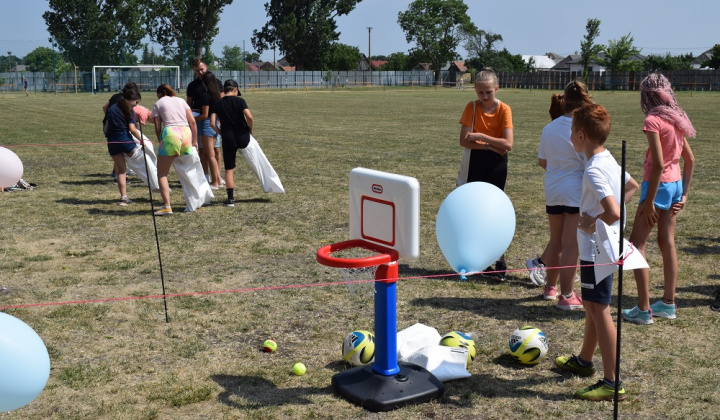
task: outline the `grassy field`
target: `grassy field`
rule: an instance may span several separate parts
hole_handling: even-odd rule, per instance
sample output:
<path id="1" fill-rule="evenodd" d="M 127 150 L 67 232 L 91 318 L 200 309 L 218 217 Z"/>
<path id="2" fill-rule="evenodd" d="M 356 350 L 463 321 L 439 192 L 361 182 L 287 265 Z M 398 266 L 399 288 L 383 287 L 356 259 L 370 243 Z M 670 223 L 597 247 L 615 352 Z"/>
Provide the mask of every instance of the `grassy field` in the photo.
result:
<path id="1" fill-rule="evenodd" d="M 573 400 L 574 391 L 597 380 L 560 374 L 552 362 L 558 354 L 579 353 L 585 313 L 560 311 L 544 300 L 523 271 L 525 259 L 539 255 L 548 239 L 542 172 L 537 165 L 537 144 L 548 114 L 550 91 L 501 90 L 497 96 L 513 108 L 515 136 L 506 191 L 516 209 L 517 229 L 507 255 L 510 273 L 505 283 L 478 276 L 461 283 L 456 276 L 425 277 L 452 273 L 435 241 L 434 220 L 442 200 L 453 190 L 461 155 L 458 120 L 465 104 L 474 98 L 473 90 L 426 89 L 244 92 L 255 119 L 255 135 L 283 181 L 287 195 L 266 195 L 239 157 L 235 208 L 223 208 L 223 190 L 209 207 L 156 220 L 167 294 L 191 294 L 167 299 L 169 322 L 165 322 L 163 299 L 143 297 L 162 293 L 148 189 L 136 180 L 128 189 L 134 205 L 118 207 L 118 192 L 109 175 L 112 167 L 101 131 L 101 107 L 110 95 L 0 95 L 0 145 L 12 147 L 24 163 L 26 181 L 39 184 L 35 190 L 0 194 L 0 287 L 0 308 L 30 325 L 43 338 L 51 357 L 51 374 L 46 388 L 34 402 L 0 419 L 289 419 L 362 418 L 381 419 L 440 418 L 609 418 L 614 405 Z M 373 329 L 373 303 L 351 295 L 344 285 L 323 285 L 341 280 L 340 273 L 315 262 L 315 252 L 321 245 L 348 239 L 347 172 L 360 166 L 417 177 L 421 187 L 421 258 L 401 265 L 398 286 L 398 329 L 420 322 L 444 333 L 451 330 L 474 331 L 481 337 L 469 379 L 448 382 L 442 399 L 381 414 L 370 413 L 333 394 L 331 376 L 347 367 L 339 361 L 341 341 L 352 329 Z M 718 418 L 720 371 L 720 316 L 708 310 L 709 294 L 720 287 L 720 235 L 716 218 L 720 185 L 715 139 L 720 98 L 716 93 L 678 94 L 699 134 L 691 143 L 698 162 L 687 208 L 678 216 L 677 243 L 680 265 L 677 321 L 660 320 L 650 327 L 623 323 L 622 372 L 629 398 L 619 405 L 621 418 Z M 614 119 L 609 148 L 619 161 L 621 140 L 627 140 L 628 171 L 641 180 L 645 147 L 638 93 L 595 92 L 596 101 L 606 106 Z M 548 358 L 535 367 L 521 367 L 510 359 L 506 343 L 512 330 L 528 323 L 543 329 L 551 342 Z M 653 299 L 661 297 L 662 272 L 660 255 L 653 240 L 648 251 Z M 625 274 L 623 307 L 635 305 L 636 291 L 632 274 Z M 171 170 L 171 202 L 177 211 L 184 207 L 180 186 Z M 16 306 L 115 298 L 143 298 L 118 301 L 20 307 Z M 261 353 L 261 343 L 269 337 L 279 342 L 276 354 Z M 289 370 L 299 360 L 309 367 L 306 376 L 294 377 Z M 632 221 L 638 197 L 628 207 L 628 220 Z M 155 96 L 148 91 L 143 105 L 151 107 Z M 249 290 L 268 286 L 281 287 L 274 290 Z"/>

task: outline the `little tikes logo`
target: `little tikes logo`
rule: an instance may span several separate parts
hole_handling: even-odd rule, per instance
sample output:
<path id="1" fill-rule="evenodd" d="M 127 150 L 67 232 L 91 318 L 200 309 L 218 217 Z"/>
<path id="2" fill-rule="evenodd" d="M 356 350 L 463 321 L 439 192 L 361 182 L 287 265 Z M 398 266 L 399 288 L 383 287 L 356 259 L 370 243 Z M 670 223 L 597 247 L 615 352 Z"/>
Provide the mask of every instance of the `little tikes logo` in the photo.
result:
<path id="1" fill-rule="evenodd" d="M 375 193 L 380 194 L 383 192 L 383 188 L 381 185 L 377 184 L 373 184 L 372 187 L 372 191 Z"/>

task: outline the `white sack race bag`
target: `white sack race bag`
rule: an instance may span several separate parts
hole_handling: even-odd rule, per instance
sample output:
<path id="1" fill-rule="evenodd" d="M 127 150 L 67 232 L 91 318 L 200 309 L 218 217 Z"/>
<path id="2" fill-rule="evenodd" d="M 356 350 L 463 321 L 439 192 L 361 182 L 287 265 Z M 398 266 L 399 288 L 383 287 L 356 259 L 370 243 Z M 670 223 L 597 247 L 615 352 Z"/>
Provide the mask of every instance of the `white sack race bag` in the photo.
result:
<path id="1" fill-rule="evenodd" d="M 137 176 L 141 179 L 144 184 L 149 186 L 152 191 L 159 191 L 159 187 L 156 164 L 152 159 L 148 151 L 147 146 L 144 154 L 143 147 L 138 144 L 134 151 L 132 156 L 125 155 L 125 161 L 127 166 L 134 171 Z"/>
<path id="2" fill-rule="evenodd" d="M 143 136 L 143 143 L 145 147 L 145 152 L 147 156 L 151 159 L 157 167 L 157 156 L 154 150 L 153 144 L 145 134 L 141 133 Z M 142 145 L 136 137 L 132 136 L 135 143 L 139 145 Z"/>
<path id="3" fill-rule="evenodd" d="M 460 167 L 456 181 L 456 186 L 458 187 L 463 185 L 467 183 L 471 153 L 471 149 L 467 148 L 463 148 L 463 154 Z M 473 115 L 471 124 L 471 128 L 470 132 L 472 133 L 474 129 L 474 125 L 476 108 L 476 101 L 473 101 Z"/>
<path id="4" fill-rule="evenodd" d="M 279 177 L 265 155 L 254 137 L 250 134 L 250 141 L 247 147 L 239 151 L 249 165 L 250 169 L 254 172 L 260 183 L 262 188 L 265 193 L 285 193 L 285 191 Z"/>
<path id="5" fill-rule="evenodd" d="M 181 184 L 186 205 L 185 211 L 190 212 L 194 211 L 204 205 L 210 204 L 214 196 L 205 176 L 203 170 L 198 153 L 197 149 L 193 147 L 191 154 L 176 157 L 172 163 L 177 173 L 178 178 Z"/>

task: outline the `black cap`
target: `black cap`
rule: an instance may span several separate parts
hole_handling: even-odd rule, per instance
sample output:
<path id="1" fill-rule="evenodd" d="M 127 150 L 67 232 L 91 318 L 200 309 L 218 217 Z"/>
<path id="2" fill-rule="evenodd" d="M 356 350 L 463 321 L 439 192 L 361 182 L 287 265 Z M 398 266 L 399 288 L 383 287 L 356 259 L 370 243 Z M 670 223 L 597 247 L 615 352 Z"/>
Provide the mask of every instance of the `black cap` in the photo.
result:
<path id="1" fill-rule="evenodd" d="M 224 82 L 224 86 L 225 88 L 229 87 L 238 88 L 238 85 L 236 81 L 232 79 L 229 79 Z"/>

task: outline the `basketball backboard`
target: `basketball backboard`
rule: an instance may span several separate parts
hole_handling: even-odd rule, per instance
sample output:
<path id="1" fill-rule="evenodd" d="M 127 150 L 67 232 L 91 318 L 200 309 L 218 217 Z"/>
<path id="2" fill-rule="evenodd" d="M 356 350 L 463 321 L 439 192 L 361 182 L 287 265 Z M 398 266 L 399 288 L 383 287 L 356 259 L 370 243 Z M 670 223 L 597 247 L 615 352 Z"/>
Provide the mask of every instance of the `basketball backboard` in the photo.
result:
<path id="1" fill-rule="evenodd" d="M 417 259 L 419 255 L 419 184 L 416 178 L 363 168 L 355 168 L 349 173 L 350 205 L 350 239 L 361 239 L 397 250 L 401 259 L 411 261 Z"/>

